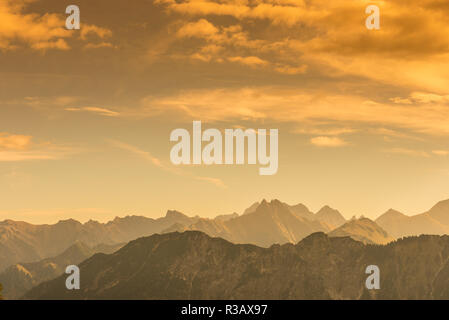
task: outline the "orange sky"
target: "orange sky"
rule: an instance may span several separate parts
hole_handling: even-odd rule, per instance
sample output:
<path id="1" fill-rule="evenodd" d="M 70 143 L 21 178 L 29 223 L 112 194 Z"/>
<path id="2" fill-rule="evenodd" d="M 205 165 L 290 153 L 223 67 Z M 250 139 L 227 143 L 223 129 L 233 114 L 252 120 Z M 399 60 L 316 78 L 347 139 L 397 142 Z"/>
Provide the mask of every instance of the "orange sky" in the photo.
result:
<path id="1" fill-rule="evenodd" d="M 17 219 L 40 223 L 69 218 L 107 220 L 115 216 L 135 213 L 158 218 L 169 208 L 208 217 L 242 210 L 261 198 L 276 198 L 292 204 L 302 202 L 314 211 L 327 204 L 338 209 L 347 217 L 363 214 L 373 219 L 391 207 L 412 214 L 423 212 L 440 200 L 449 198 L 449 23 L 449 3 L 440 0 L 392 1 L 257 0 L 253 1 L 163 0 L 94 0 L 3 0 L 0 6 L 0 219 Z M 192 130 L 192 120 L 202 121 L 204 128 L 279 128 L 279 170 L 275 176 L 258 176 L 258 165 L 230 166 L 173 166 L 170 161 L 170 132 L 177 127 Z M 81 30 L 65 30 L 65 7 L 76 3 L 81 9 Z M 370 4 L 379 5 L 381 13 L 381 30 L 370 31 L 365 28 L 365 8 Z"/>

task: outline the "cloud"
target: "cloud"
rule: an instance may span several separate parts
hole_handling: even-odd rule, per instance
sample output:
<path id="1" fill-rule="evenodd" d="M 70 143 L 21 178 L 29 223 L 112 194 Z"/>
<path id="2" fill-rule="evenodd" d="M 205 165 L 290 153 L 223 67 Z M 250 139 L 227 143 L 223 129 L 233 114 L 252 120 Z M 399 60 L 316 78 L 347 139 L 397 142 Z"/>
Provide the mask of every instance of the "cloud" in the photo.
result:
<path id="1" fill-rule="evenodd" d="M 238 57 L 229 57 L 228 60 L 232 62 L 238 62 L 245 65 L 252 66 L 256 66 L 267 65 L 268 63 L 267 61 L 263 60 L 258 57 L 254 56 L 242 57 L 236 56 Z"/>
<path id="2" fill-rule="evenodd" d="M 84 48 L 89 49 L 108 48 L 118 48 L 111 43 L 109 42 L 101 42 L 99 43 L 87 43 L 84 47 Z"/>
<path id="3" fill-rule="evenodd" d="M 219 29 L 217 28 L 211 23 L 205 19 L 201 19 L 195 22 L 188 23 L 180 28 L 177 32 L 177 37 L 190 37 L 209 38 L 214 36 L 219 33 Z"/>
<path id="4" fill-rule="evenodd" d="M 449 95 L 442 95 L 434 93 L 426 92 L 412 92 L 409 97 L 405 98 L 398 97 L 392 98 L 390 98 L 390 102 L 391 101 L 398 104 L 431 104 L 435 103 L 444 104 L 449 104 Z"/>
<path id="5" fill-rule="evenodd" d="M 35 160 L 56 160 L 64 158 L 72 154 L 80 152 L 80 149 L 67 146 L 56 145 L 49 142 L 33 143 L 33 137 L 28 135 L 13 134 L 4 132 L 0 134 L 0 162 L 15 162 Z"/>
<path id="6" fill-rule="evenodd" d="M 449 26 L 446 22 L 447 8 L 438 0 L 419 0 L 407 3 L 402 0 L 382 1 L 378 2 L 381 14 L 381 29 L 374 32 L 366 29 L 365 24 L 367 1 L 356 1 L 336 0 L 331 2 L 324 0 L 268 0 L 246 1 L 225 0 L 218 2 L 214 0 L 156 0 L 157 4 L 175 16 L 187 20 L 186 25 L 180 29 L 179 33 L 191 37 L 198 37 L 223 46 L 221 59 L 236 56 L 244 57 L 252 55 L 268 62 L 274 72 L 293 75 L 313 71 L 321 74 L 325 72 L 329 76 L 356 76 L 371 80 L 394 85 L 441 91 L 446 94 L 449 85 Z M 200 49 L 195 52 L 185 52 L 185 57 L 207 62 L 220 62 L 220 57 L 205 57 L 199 53 Z M 182 48 L 198 46 L 191 42 L 189 46 L 182 46 Z M 408 103 L 405 99 L 395 103 Z M 190 19 L 200 19 L 191 23 Z M 231 27 L 230 21 L 236 21 Z M 225 30 L 232 27 L 234 31 Z"/>
<path id="7" fill-rule="evenodd" d="M 347 142 L 342 139 L 337 137 L 333 137 L 319 136 L 320 137 L 315 137 L 310 139 L 311 144 L 321 147 L 339 147 L 347 145 Z"/>
<path id="8" fill-rule="evenodd" d="M 205 181 L 213 184 L 218 187 L 223 188 L 227 188 L 223 181 L 222 180 L 217 178 L 205 177 L 198 176 L 194 178 L 201 181 Z"/>
<path id="9" fill-rule="evenodd" d="M 116 117 L 120 116 L 120 113 L 109 109 L 97 107 L 68 107 L 64 109 L 67 111 L 71 111 L 75 112 L 80 111 L 85 111 L 94 113 L 105 116 L 112 117 Z"/>
<path id="10" fill-rule="evenodd" d="M 29 13 L 24 12 L 28 4 L 34 2 L 34 0 L 2 0 L 0 3 L 0 49 L 7 50 L 13 50 L 22 47 L 27 46 L 35 50 L 44 51 L 50 49 L 65 50 L 69 50 L 70 46 L 67 42 L 68 38 L 73 38 L 76 33 L 65 28 L 65 21 L 66 17 L 64 14 L 48 13 L 43 14 Z M 81 31 L 81 40 L 87 41 L 87 35 L 92 34 L 102 38 L 112 35 L 110 30 L 93 25 L 83 24 Z"/>
<path id="11" fill-rule="evenodd" d="M 421 141 L 424 139 L 418 136 L 387 128 L 381 128 L 383 127 L 380 128 L 374 128 L 369 130 L 370 132 L 375 134 L 382 135 L 389 138 L 397 138 L 401 139 L 416 140 Z"/>
<path id="12" fill-rule="evenodd" d="M 436 155 L 443 156 L 449 155 L 449 151 L 445 150 L 432 150 L 432 153 Z"/>
<path id="13" fill-rule="evenodd" d="M 71 155 L 80 152 L 80 149 L 76 148 L 67 147 L 48 144 L 39 144 L 29 148 L 25 150 L 4 150 L 0 149 L 0 162 L 17 162 L 39 160 L 60 160 L 66 158 Z"/>
<path id="14" fill-rule="evenodd" d="M 298 64 L 296 60 L 292 63 L 284 62 L 269 61 L 261 57 L 254 55 L 254 51 L 264 55 L 279 52 L 279 44 L 273 44 L 267 41 L 250 39 L 248 32 L 244 32 L 241 25 L 217 26 L 205 19 L 201 19 L 195 22 L 189 22 L 180 27 L 175 35 L 180 39 L 191 38 L 197 38 L 202 40 L 207 43 L 199 46 L 193 46 L 184 45 L 189 53 L 182 53 L 188 58 L 205 62 L 211 62 L 222 63 L 226 61 L 252 67 L 252 68 L 263 67 L 270 67 L 270 70 L 280 73 L 293 75 L 294 74 L 304 74 L 307 70 L 307 65 L 303 64 Z"/>
<path id="15" fill-rule="evenodd" d="M 8 102 L 9 104 L 13 104 L 24 105 L 40 110 L 49 111 L 54 111 L 63 110 L 73 112 L 85 112 L 92 113 L 108 117 L 117 117 L 122 116 L 120 112 L 103 107 L 91 106 L 77 106 L 85 103 L 87 99 L 83 97 L 69 96 L 41 97 L 37 96 L 32 96 Z"/>
<path id="16" fill-rule="evenodd" d="M 318 135 L 325 136 L 336 136 L 340 135 L 353 133 L 357 132 L 357 130 L 352 128 L 344 128 L 346 127 L 340 128 L 322 128 L 316 127 L 318 128 L 297 128 L 292 131 L 293 133 L 300 134 Z"/>
<path id="17" fill-rule="evenodd" d="M 87 40 L 89 36 L 90 36 L 98 37 L 102 39 L 113 36 L 111 30 L 93 25 L 83 25 L 83 26 L 80 30 L 80 38 L 83 40 Z"/>
<path id="18" fill-rule="evenodd" d="M 284 87 L 284 88 L 266 86 L 262 87 L 184 90 L 174 94 L 165 96 L 149 96 L 143 99 L 141 109 L 135 111 L 137 116 L 152 116 L 174 112 L 180 117 L 184 114 L 185 119 L 199 119 L 210 121 L 232 121 L 236 119 L 256 121 L 268 120 L 278 122 L 300 123 L 302 125 L 316 126 L 325 121 L 330 126 L 344 123 L 357 129 L 367 125 L 408 131 L 422 134 L 443 135 L 449 135 L 449 105 L 435 103 L 431 104 L 402 105 L 386 102 L 378 102 L 367 100 L 364 96 L 336 94 L 331 92 L 325 93 L 318 91 Z M 384 129 L 383 134 L 387 133 Z"/>
<path id="19" fill-rule="evenodd" d="M 119 148 L 133 153 L 150 162 L 154 165 L 161 168 L 167 169 L 161 162 L 159 159 L 153 156 L 148 152 L 140 149 L 134 146 L 115 140 L 109 140 L 110 143 L 114 146 Z"/>
<path id="20" fill-rule="evenodd" d="M 429 153 L 424 151 L 411 149 L 403 148 L 392 148 L 390 149 L 385 149 L 384 152 L 396 154 L 411 156 L 418 157 L 426 157 L 426 158 L 430 157 Z"/>
<path id="21" fill-rule="evenodd" d="M 273 27 L 278 26 L 293 28 L 303 27 L 310 35 L 305 43 L 312 49 L 350 54 L 369 53 L 375 52 L 389 55 L 407 52 L 416 55 L 431 53 L 440 53 L 449 50 L 449 41 L 447 37 L 449 27 L 445 22 L 444 9 L 436 5 L 438 1 L 430 0 L 420 0 L 405 4 L 402 0 L 395 0 L 379 3 L 382 21 L 380 30 L 376 32 L 370 32 L 366 29 L 364 21 L 366 17 L 365 9 L 369 3 L 365 1 L 356 1 L 336 0 L 331 2 L 324 0 L 296 1 L 274 0 L 260 0 L 253 2 L 246 1 L 224 0 L 218 3 L 213 0 L 186 0 L 182 1 L 166 0 L 159 0 L 155 2 L 166 7 L 169 11 L 197 17 L 229 16 L 244 22 L 249 21 L 256 22 L 269 21 Z M 432 43 L 427 42 L 428 38 L 433 39 Z"/>
<path id="22" fill-rule="evenodd" d="M 19 135 L 7 133 L 3 132 L 2 134 L 0 131 L 0 150 L 4 149 L 13 150 L 21 150 L 25 149 L 31 145 L 32 136 L 24 135 Z"/>
<path id="23" fill-rule="evenodd" d="M 135 154 L 159 168 L 166 171 L 176 175 L 188 177 L 196 180 L 203 181 L 210 183 L 218 187 L 223 188 L 228 188 L 221 179 L 210 177 L 199 176 L 189 172 L 182 170 L 178 167 L 174 167 L 170 165 L 164 163 L 159 159 L 150 154 L 150 153 L 132 145 L 116 140 L 108 140 L 112 145 L 119 148 L 130 152 Z"/>
<path id="24" fill-rule="evenodd" d="M 410 96 L 411 99 L 418 103 L 424 104 L 435 103 L 448 103 L 449 101 L 449 95 L 445 95 L 443 96 L 438 94 L 425 92 L 413 92 Z"/>
<path id="25" fill-rule="evenodd" d="M 308 68 L 309 67 L 305 64 L 298 66 L 292 66 L 279 64 L 276 68 L 275 66 L 275 70 L 280 73 L 292 75 L 299 74 L 303 74 L 307 72 Z"/>
<path id="26" fill-rule="evenodd" d="M 392 103 L 401 104 L 412 104 L 412 101 L 410 99 L 406 98 L 394 97 L 395 98 L 390 98 L 390 101 L 394 102 Z"/>
<path id="27" fill-rule="evenodd" d="M 14 49 L 18 46 L 18 42 L 27 43 L 36 49 L 45 49 L 51 47 L 65 49 L 66 42 L 62 39 L 72 36 L 70 32 L 64 28 L 65 22 L 60 15 L 52 14 L 45 14 L 41 16 L 36 14 L 26 14 L 22 12 L 24 8 L 29 1 L 19 0 L 3 0 L 0 4 L 0 49 Z"/>
<path id="28" fill-rule="evenodd" d="M 35 160 L 55 160 L 62 159 L 66 154 L 59 152 L 55 152 L 47 150 L 41 151 L 0 151 L 0 162 L 15 162 Z"/>
<path id="29" fill-rule="evenodd" d="M 68 96 L 40 97 L 38 96 L 30 96 L 22 99 L 18 99 L 11 101 L 5 102 L 9 104 L 20 105 L 25 105 L 41 111 L 50 112 L 60 111 L 79 112 L 84 112 L 96 114 L 103 116 L 110 117 L 118 117 L 122 115 L 120 111 L 113 110 L 109 108 L 104 107 L 90 106 L 75 106 L 84 104 L 88 99 L 84 97 Z"/>
<path id="30" fill-rule="evenodd" d="M 59 40 L 51 41 L 46 41 L 36 42 L 31 45 L 32 48 L 38 50 L 56 49 L 63 50 L 69 50 L 70 48 L 66 41 L 63 39 L 57 39 Z"/>

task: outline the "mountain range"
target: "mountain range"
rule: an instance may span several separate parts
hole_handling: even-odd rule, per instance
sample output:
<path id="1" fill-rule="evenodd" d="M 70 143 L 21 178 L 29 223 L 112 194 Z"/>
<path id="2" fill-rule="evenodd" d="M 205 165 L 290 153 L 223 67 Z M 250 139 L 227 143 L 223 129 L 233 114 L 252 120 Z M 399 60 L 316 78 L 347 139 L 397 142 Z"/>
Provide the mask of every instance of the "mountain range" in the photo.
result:
<path id="1" fill-rule="evenodd" d="M 65 275 L 39 285 L 25 294 L 24 299 L 449 299 L 449 236 L 423 236 L 401 239 L 382 246 L 364 244 L 347 237 L 330 237 L 321 232 L 312 234 L 296 244 L 273 245 L 269 248 L 263 248 L 252 245 L 233 244 L 220 238 L 212 238 L 198 231 L 189 231 L 182 233 L 178 232 L 141 238 L 133 241 L 113 254 L 96 254 L 79 265 L 82 278 L 82 289 L 69 291 L 65 289 Z M 365 286 L 367 275 L 365 271 L 368 265 L 377 265 L 380 270 L 380 290 L 368 290 Z"/>
<path id="2" fill-rule="evenodd" d="M 18 263 L 35 262 L 46 258 L 55 256 L 61 253 L 76 242 L 82 242 L 91 247 L 103 244 L 107 245 L 125 243 L 142 236 L 146 236 L 160 232 L 174 224 L 189 225 L 197 221 L 198 217 L 190 218 L 176 211 L 168 211 L 165 217 L 155 219 L 139 216 L 129 216 L 122 218 L 117 218 L 107 223 L 100 223 L 92 220 L 83 224 L 73 219 L 61 221 L 53 225 L 35 225 L 24 222 L 8 220 L 0 222 L 0 272 L 9 266 Z"/>
<path id="3" fill-rule="evenodd" d="M 295 243 L 312 233 L 320 231 L 324 232 L 328 232 L 345 221 L 339 212 L 328 207 L 322 209 L 315 215 L 302 205 L 290 206 L 278 200 L 272 200 L 271 202 L 263 201 L 252 206 L 248 209 L 242 215 L 225 221 L 214 219 L 200 219 L 193 224 L 189 225 L 174 225 L 163 231 L 167 233 L 176 231 L 180 232 L 191 230 L 201 231 L 211 236 L 220 237 L 234 243 L 249 243 L 264 247 L 268 247 L 274 244 Z"/>
<path id="4" fill-rule="evenodd" d="M 351 236 L 355 239 L 370 243 L 384 243 L 400 237 L 424 234 L 449 234 L 449 200 L 441 201 L 425 213 L 413 216 L 406 215 L 391 209 L 372 222 L 368 228 L 367 223 L 347 221 L 339 211 L 325 206 L 316 213 L 311 212 L 304 204 L 289 205 L 278 200 L 264 201 L 254 203 L 240 215 L 236 213 L 219 215 L 214 219 L 187 216 L 177 211 L 169 210 L 163 218 L 155 219 L 139 216 L 129 216 L 118 218 L 106 223 L 100 223 L 92 220 L 83 224 L 73 219 L 61 221 L 53 225 L 34 225 L 24 222 L 8 220 L 0 222 L 0 272 L 6 268 L 17 263 L 36 262 L 49 257 L 57 256 L 76 242 L 82 242 L 91 247 L 102 244 L 111 245 L 128 242 L 139 237 L 151 235 L 155 233 L 167 233 L 177 231 L 197 230 L 216 237 L 221 237 L 234 243 L 249 243 L 268 248 L 271 244 L 295 243 L 314 232 L 332 232 L 330 236 L 339 235 Z"/>
<path id="5" fill-rule="evenodd" d="M 19 264 L 15 264 L 9 267 L 0 274 L 0 282 L 3 286 L 3 296 L 7 299 L 16 299 L 22 296 L 33 287 L 45 281 L 51 280 L 59 276 L 65 272 L 65 268 L 70 265 L 76 265 L 95 254 L 100 252 L 105 253 L 113 253 L 124 245 L 123 244 L 113 245 L 99 245 L 92 248 L 81 242 L 77 242 L 70 247 L 58 256 L 51 258 L 47 258 L 38 262 Z"/>
<path id="6" fill-rule="evenodd" d="M 362 218 L 358 219 L 353 219 L 328 233 L 329 237 L 343 237 L 348 236 L 355 240 L 360 241 L 367 244 L 387 244 L 395 239 L 388 235 L 389 234 L 373 221 L 367 218 Z"/>
<path id="7" fill-rule="evenodd" d="M 276 244 L 297 243 L 311 234 L 318 232 L 327 233 L 331 238 L 340 237 L 350 237 L 365 244 L 386 244 L 401 237 L 424 234 L 449 234 L 449 200 L 441 201 L 425 213 L 413 216 L 408 216 L 391 209 L 374 221 L 365 218 L 346 220 L 339 211 L 325 206 L 314 214 L 303 204 L 289 205 L 278 200 L 269 201 L 264 200 L 253 204 L 242 213 L 222 214 L 213 219 L 187 216 L 177 211 L 169 210 L 163 218 L 153 219 L 140 216 L 130 216 L 115 219 L 106 223 L 91 221 L 83 224 L 73 220 L 61 221 L 53 225 L 36 225 L 8 220 L 0 222 L 0 283 L 4 284 L 6 297 L 16 298 L 33 286 L 56 277 L 63 272 L 64 265 L 71 261 L 76 264 L 98 252 L 107 252 L 108 248 L 115 247 L 140 237 L 176 232 L 201 231 L 213 237 L 219 237 L 236 244 L 251 244 L 266 248 Z M 73 257 L 68 259 L 71 255 L 66 252 L 73 252 Z"/>
<path id="8" fill-rule="evenodd" d="M 424 213 L 412 216 L 408 216 L 395 210 L 391 209 L 376 219 L 375 222 L 385 230 L 390 235 L 395 238 L 397 238 L 414 235 L 427 234 L 436 234 L 440 235 L 445 234 L 449 234 L 449 200 L 445 200 L 439 202 L 429 210 Z"/>

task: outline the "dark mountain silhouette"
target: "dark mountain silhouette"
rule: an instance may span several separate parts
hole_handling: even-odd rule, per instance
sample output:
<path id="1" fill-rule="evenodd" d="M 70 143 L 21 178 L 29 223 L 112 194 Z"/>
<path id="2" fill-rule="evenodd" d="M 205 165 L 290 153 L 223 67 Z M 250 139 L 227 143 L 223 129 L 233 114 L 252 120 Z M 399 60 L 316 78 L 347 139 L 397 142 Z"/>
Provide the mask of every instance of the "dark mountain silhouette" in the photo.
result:
<path id="1" fill-rule="evenodd" d="M 424 236 L 402 239 L 384 246 L 363 244 L 348 237 L 332 238 L 323 233 L 314 233 L 297 244 L 274 245 L 269 248 L 262 248 L 252 245 L 236 245 L 219 238 L 212 238 L 203 233 L 194 231 L 151 236 L 135 240 L 113 254 L 97 254 L 80 264 L 83 285 L 80 290 L 65 290 L 65 276 L 41 284 L 27 293 L 24 299 L 449 299 L 449 236 Z M 380 268 L 380 290 L 366 290 L 366 266 L 374 264 Z"/>
<path id="2" fill-rule="evenodd" d="M 61 254 L 55 257 L 45 259 L 41 261 L 32 263 L 16 264 L 9 267 L 0 274 L 0 281 L 3 285 L 3 294 L 5 299 L 15 299 L 19 298 L 29 290 L 40 283 L 56 278 L 65 272 L 65 268 L 69 265 L 75 264 L 76 265 L 98 252 L 107 253 L 113 253 L 124 245 L 123 244 L 115 245 L 100 245 L 92 248 L 80 242 L 77 242 Z"/>
<path id="3" fill-rule="evenodd" d="M 153 234 L 161 231 L 176 223 L 183 225 L 189 225 L 195 222 L 198 218 L 190 218 L 176 211 L 168 211 L 165 217 L 154 219 L 138 216 L 129 216 L 122 218 L 117 218 L 107 223 L 100 223 L 92 220 L 84 224 L 72 219 L 61 221 L 53 225 L 35 225 L 23 222 L 8 220 L 0 222 L 0 272 L 12 264 L 19 263 L 34 262 L 57 255 L 73 244 L 79 241 L 91 247 L 104 243 L 109 244 L 126 243 L 139 237 Z"/>

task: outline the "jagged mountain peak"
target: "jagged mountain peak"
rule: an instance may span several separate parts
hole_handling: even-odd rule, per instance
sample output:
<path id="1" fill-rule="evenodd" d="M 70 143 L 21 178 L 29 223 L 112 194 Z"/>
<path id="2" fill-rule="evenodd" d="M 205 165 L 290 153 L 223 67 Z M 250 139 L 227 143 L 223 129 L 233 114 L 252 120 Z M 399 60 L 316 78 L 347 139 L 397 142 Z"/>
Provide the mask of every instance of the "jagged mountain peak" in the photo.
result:
<path id="1" fill-rule="evenodd" d="M 334 229 L 340 226 L 346 222 L 346 220 L 343 216 L 338 210 L 334 209 L 327 205 L 325 205 L 315 214 L 315 218 L 328 224 L 330 225 L 332 229 Z"/>
<path id="2" fill-rule="evenodd" d="M 269 203 L 267 200 L 263 199 L 260 204 L 257 208 L 253 213 L 253 214 L 257 214 L 270 212 L 271 213 L 281 211 L 285 212 L 286 211 L 287 211 L 291 213 L 290 207 L 286 204 L 277 199 L 272 199 Z"/>
<path id="3" fill-rule="evenodd" d="M 328 205 L 324 205 L 316 214 L 325 214 L 338 212 L 339 211 L 333 208 Z"/>
<path id="4" fill-rule="evenodd" d="M 255 211 L 260 204 L 260 202 L 254 202 L 251 206 L 244 210 L 245 211 L 241 214 L 244 215 L 249 214 Z"/>
<path id="5" fill-rule="evenodd" d="M 168 218 L 183 218 L 187 217 L 186 215 L 176 210 L 168 210 L 165 217 Z"/>
<path id="6" fill-rule="evenodd" d="M 338 228 L 330 232 L 328 236 L 334 237 L 338 237 L 349 236 L 355 240 L 371 244 L 385 244 L 394 240 L 389 234 L 375 222 L 370 219 L 365 217 L 362 217 L 358 219 L 354 219 L 347 222 Z"/>

